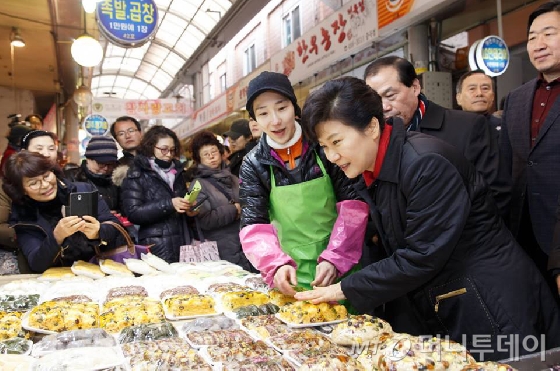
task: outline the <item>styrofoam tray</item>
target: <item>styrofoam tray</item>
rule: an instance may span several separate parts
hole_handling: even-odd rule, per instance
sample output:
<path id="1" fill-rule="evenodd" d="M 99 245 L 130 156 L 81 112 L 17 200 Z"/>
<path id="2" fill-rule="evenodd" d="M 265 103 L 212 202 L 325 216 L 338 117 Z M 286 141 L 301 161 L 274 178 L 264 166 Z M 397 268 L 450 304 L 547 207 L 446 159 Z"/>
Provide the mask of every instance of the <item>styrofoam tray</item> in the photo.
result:
<path id="1" fill-rule="evenodd" d="M 24 314 L 21 319 L 21 325 L 23 329 L 34 332 L 44 334 L 57 334 L 58 332 L 38 328 L 30 326 L 29 323 L 29 317 L 30 313 L 29 311 L 25 313 Z"/>

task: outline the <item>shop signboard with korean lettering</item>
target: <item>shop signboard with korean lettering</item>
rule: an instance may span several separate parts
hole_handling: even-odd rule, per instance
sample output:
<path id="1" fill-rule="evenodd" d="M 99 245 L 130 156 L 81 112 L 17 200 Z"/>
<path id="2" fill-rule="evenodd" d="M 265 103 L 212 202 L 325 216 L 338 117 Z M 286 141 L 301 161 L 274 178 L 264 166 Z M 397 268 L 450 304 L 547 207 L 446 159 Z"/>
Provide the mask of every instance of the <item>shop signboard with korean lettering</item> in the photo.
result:
<path id="1" fill-rule="evenodd" d="M 373 1 L 355 0 L 346 4 L 293 43 L 271 58 L 271 69 L 276 72 L 281 72 L 288 76 L 293 84 L 297 83 L 313 75 L 313 73 L 326 67 L 345 56 L 347 56 L 353 51 L 361 50 L 377 38 L 378 34 L 377 19 L 377 10 Z"/>
<path id="2" fill-rule="evenodd" d="M 228 105 L 227 93 L 224 93 L 207 105 L 196 111 L 194 113 L 188 129 L 188 135 L 190 135 L 197 131 L 201 130 L 207 125 L 231 112 L 232 108 L 231 101 Z"/>
<path id="3" fill-rule="evenodd" d="M 89 135 L 94 136 L 102 136 L 106 134 L 109 129 L 109 123 L 105 117 L 98 114 L 92 114 L 87 116 L 84 120 L 83 125 L 85 130 Z"/>
<path id="4" fill-rule="evenodd" d="M 150 119 L 163 119 L 180 118 L 189 116 L 192 112 L 190 101 L 185 99 L 164 99 L 142 100 L 132 100 L 109 98 L 93 98 L 92 107 L 92 113 L 103 115 L 107 117 L 116 118 L 122 116 L 132 116 L 139 120 Z"/>
<path id="5" fill-rule="evenodd" d="M 233 105 L 233 109 L 236 110 L 244 109 L 246 105 L 247 99 L 247 91 L 249 82 L 254 78 L 258 76 L 261 72 L 266 71 L 270 71 L 270 59 L 265 62 L 256 69 L 238 82 L 234 94 Z"/>
<path id="6" fill-rule="evenodd" d="M 125 47 L 137 47 L 142 45 L 149 40 L 156 30 L 158 19 L 158 11 L 154 0 L 103 0 L 97 7 L 97 18 L 100 30 L 105 37 L 115 44 Z"/>

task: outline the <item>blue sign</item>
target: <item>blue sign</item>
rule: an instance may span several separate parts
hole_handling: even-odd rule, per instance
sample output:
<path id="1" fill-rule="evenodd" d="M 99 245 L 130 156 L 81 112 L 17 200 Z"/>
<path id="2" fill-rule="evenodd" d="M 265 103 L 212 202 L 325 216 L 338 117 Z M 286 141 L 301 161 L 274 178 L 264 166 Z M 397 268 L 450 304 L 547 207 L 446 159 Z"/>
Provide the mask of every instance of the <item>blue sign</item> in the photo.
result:
<path id="1" fill-rule="evenodd" d="M 157 7 L 154 0 L 105 0 L 97 5 L 97 16 L 99 27 L 103 35 L 112 42 L 124 47 L 137 47 L 147 42 L 156 30 L 158 15 Z"/>
<path id="2" fill-rule="evenodd" d="M 476 47 L 476 65 L 488 75 L 493 77 L 503 74 L 506 70 L 509 64 L 509 51 L 507 46 L 501 38 L 496 36 L 488 36 L 481 40 Z"/>
<path id="3" fill-rule="evenodd" d="M 102 116 L 97 114 L 93 114 L 88 116 L 84 119 L 84 128 L 89 135 L 94 136 L 104 136 L 109 129 L 109 124 L 106 119 Z"/>

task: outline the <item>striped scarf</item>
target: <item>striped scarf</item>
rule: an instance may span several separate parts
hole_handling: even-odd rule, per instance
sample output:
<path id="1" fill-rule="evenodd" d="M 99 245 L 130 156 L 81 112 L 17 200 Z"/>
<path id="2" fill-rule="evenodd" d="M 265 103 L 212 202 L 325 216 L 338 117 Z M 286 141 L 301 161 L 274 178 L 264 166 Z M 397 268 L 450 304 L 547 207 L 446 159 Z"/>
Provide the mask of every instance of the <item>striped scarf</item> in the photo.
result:
<path id="1" fill-rule="evenodd" d="M 429 102 L 426 96 L 422 93 L 420 93 L 418 97 L 418 107 L 412 119 L 410 124 L 407 129 L 407 131 L 419 131 L 419 126 L 422 119 L 428 106 Z"/>

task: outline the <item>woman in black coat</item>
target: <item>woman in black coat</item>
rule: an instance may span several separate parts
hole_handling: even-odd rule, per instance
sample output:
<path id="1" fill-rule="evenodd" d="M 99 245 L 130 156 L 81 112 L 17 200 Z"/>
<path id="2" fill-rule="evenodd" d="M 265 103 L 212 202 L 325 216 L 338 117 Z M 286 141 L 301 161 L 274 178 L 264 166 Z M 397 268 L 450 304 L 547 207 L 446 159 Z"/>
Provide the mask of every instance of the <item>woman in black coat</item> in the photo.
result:
<path id="1" fill-rule="evenodd" d="M 150 128 L 145 134 L 138 149 L 132 166 L 128 171 L 121 187 L 123 204 L 123 210 L 129 221 L 139 226 L 138 236 L 139 244 L 151 246 L 150 251 L 168 262 L 178 262 L 180 246 L 190 243 L 190 238 L 185 214 L 194 215 L 190 212 L 191 204 L 184 197 L 187 191 L 186 184 L 183 178 L 183 167 L 176 157 L 180 152 L 180 141 L 172 130 L 158 125 Z"/>
<path id="2" fill-rule="evenodd" d="M 423 326 L 425 335 L 448 335 L 454 340 L 465 344 L 477 357 L 485 345 L 492 351 L 483 355 L 485 359 L 508 359 L 507 346 L 513 335 L 519 335 L 519 341 L 537 340 L 539 347 L 553 348 L 560 345 L 560 315 L 551 293 L 539 272 L 512 237 L 500 217 L 487 185 L 471 163 L 452 147 L 437 139 L 420 133 L 406 133 L 401 119 L 384 123 L 381 97 L 361 80 L 354 78 L 341 78 L 327 83 L 307 99 L 302 115 L 307 135 L 318 139 L 330 161 L 341 167 L 349 178 L 362 177 L 357 189 L 370 206 L 370 212 L 388 257 L 374 263 L 334 285 L 296 294 L 297 299 L 318 302 L 347 299 L 360 311 L 365 312 L 398 298 L 405 300 Z M 481 336 L 489 342 L 482 344 L 474 344 Z M 519 354 L 530 352 L 528 348 L 519 346 Z"/>
<path id="3" fill-rule="evenodd" d="M 119 232 L 111 225 L 101 223 L 108 221 L 119 223 L 100 196 L 98 203 L 97 218 L 90 216 L 83 217 L 63 215 L 63 208 L 68 205 L 69 195 L 73 192 L 91 192 L 96 189 L 87 183 L 67 182 L 59 177 L 60 172 L 50 159 L 38 153 L 23 151 L 12 156 L 6 164 L 3 189 L 12 200 L 12 210 L 10 216 L 10 224 L 14 227 L 18 243 L 32 271 L 40 273 L 53 266 L 70 266 L 77 260 L 89 261 L 95 254 L 95 246 L 102 250 L 111 249 L 124 244 Z"/>

